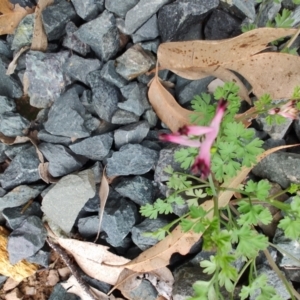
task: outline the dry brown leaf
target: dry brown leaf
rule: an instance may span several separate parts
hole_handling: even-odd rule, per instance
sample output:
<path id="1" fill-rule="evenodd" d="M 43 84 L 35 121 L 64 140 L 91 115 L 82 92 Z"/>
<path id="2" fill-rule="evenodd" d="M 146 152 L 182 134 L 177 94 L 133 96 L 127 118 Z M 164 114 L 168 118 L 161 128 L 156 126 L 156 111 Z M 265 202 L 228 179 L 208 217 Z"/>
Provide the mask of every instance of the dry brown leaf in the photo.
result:
<path id="1" fill-rule="evenodd" d="M 133 271 L 144 273 L 167 266 L 169 263 L 170 258 L 173 253 L 178 253 L 185 255 L 189 252 L 192 246 L 199 240 L 202 235 L 190 231 L 186 233 L 182 232 L 180 226 L 177 226 L 171 234 L 157 244 L 143 252 L 135 259 L 124 265 L 124 267 Z M 243 167 L 236 177 L 227 181 L 226 183 L 222 184 L 222 187 L 231 188 L 233 189 L 238 187 L 252 169 L 253 167 Z M 229 190 L 220 192 L 218 201 L 220 209 L 221 208 L 227 205 L 232 197 L 234 192 Z M 257 157 L 257 163 L 273 152 L 283 149 L 296 146 L 294 145 L 288 145 L 286 146 L 280 146 L 266 151 Z M 205 210 L 210 212 L 207 215 L 208 219 L 213 217 L 213 200 L 209 200 L 200 205 Z"/>
<path id="2" fill-rule="evenodd" d="M 253 92 L 257 97 L 261 97 L 265 93 L 269 93 L 272 99 L 279 99 L 292 97 L 294 89 L 299 83 L 300 56 L 283 53 L 267 52 L 254 55 L 249 60 L 231 62 L 226 67 L 239 73 L 247 79 L 253 88 Z"/>
<path id="3" fill-rule="evenodd" d="M 15 55 L 13 59 L 9 65 L 8 66 L 6 73 L 6 75 L 10 75 L 13 74 L 15 69 L 17 65 L 17 62 L 21 54 L 25 52 L 25 51 L 29 49 L 29 47 L 27 46 L 23 47 L 15 54 Z"/>
<path id="4" fill-rule="evenodd" d="M 103 215 L 106 203 L 109 193 L 109 184 L 107 179 L 105 169 L 104 167 L 103 172 L 100 186 L 99 193 L 100 202 L 99 217 L 99 223 L 97 235 L 94 241 L 95 243 L 98 239 L 100 234 Z"/>
<path id="5" fill-rule="evenodd" d="M 173 97 L 161 84 L 156 71 L 156 73 L 149 88 L 148 94 L 149 100 L 154 110 L 160 119 L 169 127 L 171 131 L 175 132 L 181 127 L 190 123 L 189 118 L 191 112 L 183 108 L 177 103 Z"/>
<path id="6" fill-rule="evenodd" d="M 46 34 L 43 26 L 41 13 L 46 7 L 52 4 L 53 4 L 54 0 L 39 0 L 38 5 L 35 12 L 35 20 L 33 34 L 32 42 L 31 46 L 31 50 L 44 51 L 46 51 L 48 43 Z"/>
<path id="7" fill-rule="evenodd" d="M 113 285 L 116 283 L 121 272 L 124 268 L 124 264 L 130 261 L 130 260 L 120 256 L 115 255 L 108 251 L 108 247 L 93 243 L 80 241 L 73 239 L 67 239 L 57 238 L 56 240 L 60 245 L 62 247 L 72 254 L 72 255 L 81 269 L 88 275 L 96 279 Z"/>
<path id="8" fill-rule="evenodd" d="M 162 43 L 158 49 L 157 56 L 161 67 L 172 71 L 175 70 L 188 70 L 191 68 L 201 68 L 222 66 L 224 63 L 229 64 L 238 60 L 243 60 L 267 48 L 267 44 L 282 37 L 292 35 L 297 32 L 297 29 L 269 28 L 259 28 L 247 32 L 236 37 L 219 41 L 207 41 L 203 40 L 199 41 L 174 42 Z"/>
<path id="9" fill-rule="evenodd" d="M 34 9 L 31 9 L 27 7 L 25 8 L 22 7 L 18 4 L 14 5 L 12 4 L 7 0 L 1 0 L 0 3 L 0 13 L 2 13 L 2 15 L 0 15 L 0 35 L 7 34 L 13 34 L 15 29 L 18 25 L 21 20 L 28 14 L 34 13 Z"/>

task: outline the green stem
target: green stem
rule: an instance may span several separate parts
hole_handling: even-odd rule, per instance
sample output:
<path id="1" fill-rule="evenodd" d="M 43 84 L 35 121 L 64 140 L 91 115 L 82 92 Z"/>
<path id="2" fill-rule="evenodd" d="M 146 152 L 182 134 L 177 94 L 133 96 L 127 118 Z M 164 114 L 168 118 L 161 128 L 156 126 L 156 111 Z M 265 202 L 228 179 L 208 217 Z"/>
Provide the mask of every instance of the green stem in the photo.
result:
<path id="1" fill-rule="evenodd" d="M 218 197 L 215 187 L 211 174 L 208 177 L 208 178 L 213 195 L 214 209 L 214 217 L 220 218 L 219 217 L 218 200 Z"/>

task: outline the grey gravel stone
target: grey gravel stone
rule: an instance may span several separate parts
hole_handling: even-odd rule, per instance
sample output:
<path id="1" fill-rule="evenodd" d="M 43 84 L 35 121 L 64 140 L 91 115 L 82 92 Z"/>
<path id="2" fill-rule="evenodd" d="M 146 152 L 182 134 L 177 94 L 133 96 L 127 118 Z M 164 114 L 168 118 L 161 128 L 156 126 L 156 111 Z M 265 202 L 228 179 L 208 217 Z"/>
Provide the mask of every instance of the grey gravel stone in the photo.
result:
<path id="1" fill-rule="evenodd" d="M 278 183 L 281 187 L 285 188 L 289 187 L 291 183 L 300 183 L 300 178 L 299 174 L 300 166 L 300 154 L 291 153 L 283 152 L 276 152 L 269 155 L 265 158 L 252 169 L 252 172 L 256 175 L 261 178 L 266 178 L 273 182 Z"/>
<path id="2" fill-rule="evenodd" d="M 131 230 L 132 226 L 135 224 L 138 217 L 137 209 L 135 205 L 131 202 L 121 197 L 118 193 L 112 192 L 112 195 L 110 195 L 105 207 L 103 215 L 103 219 L 101 229 L 103 231 L 107 234 L 107 240 L 113 247 L 119 246 L 122 241 L 128 234 Z M 81 218 L 78 223 L 79 232 L 85 237 L 89 238 L 96 235 L 98 230 L 99 222 L 99 216 L 90 216 L 92 217 Z"/>
<path id="3" fill-rule="evenodd" d="M 133 143 L 140 143 L 147 135 L 149 131 L 149 124 L 145 121 L 140 121 L 140 122 L 121 127 L 114 132 L 114 140 L 116 148 L 118 149 L 122 146 L 129 143 L 135 144 Z"/>
<path id="4" fill-rule="evenodd" d="M 8 147 L 6 144 L 0 143 L 0 163 L 3 163 L 7 158 L 6 153 L 5 155 L 5 151 Z"/>
<path id="5" fill-rule="evenodd" d="M 153 110 L 154 109 L 148 109 L 143 115 L 143 119 L 145 119 L 148 123 L 150 127 L 151 128 L 155 127 L 158 121 L 158 118 L 156 114 Z"/>
<path id="6" fill-rule="evenodd" d="M 95 185 L 93 172 L 90 170 L 86 170 L 74 175 L 68 175 L 59 180 L 49 192 L 45 196 L 42 203 L 42 210 L 46 215 L 50 219 L 68 234 L 71 231 L 79 212 L 88 200 L 95 195 Z"/>
<path id="7" fill-rule="evenodd" d="M 104 0 L 87 0 L 83 1 L 79 0 L 72 0 L 72 2 L 75 8 L 76 12 L 83 20 L 88 21 L 92 20 L 93 19 L 99 15 L 104 9 Z"/>
<path id="8" fill-rule="evenodd" d="M 10 62 L 10 60 L 3 56 L 0 56 L 0 95 L 5 96 L 11 98 L 20 98 L 23 94 L 22 90 L 22 86 L 20 81 L 14 74 L 9 76 L 10 75 L 6 75 L 6 71 L 8 66 Z"/>
<path id="9" fill-rule="evenodd" d="M 29 126 L 30 122 L 26 119 L 18 114 L 18 113 L 7 112 L 3 114 L 0 114 L 0 132 L 1 132 L 6 136 L 11 137 L 22 136 L 24 135 L 23 130 Z"/>
<path id="10" fill-rule="evenodd" d="M 255 23 L 256 23 L 258 27 L 264 27 L 269 20 L 274 20 L 275 17 L 280 10 L 281 8 L 281 3 L 277 3 L 273 1 L 265 1 L 259 6 L 259 10 L 255 19 Z M 254 19 L 253 17 L 250 17 L 250 19 Z M 250 3 L 252 2 L 251 0 Z"/>
<path id="11" fill-rule="evenodd" d="M 148 100 L 147 95 L 148 89 L 146 85 L 139 83 L 135 82 L 131 82 L 131 83 L 121 89 L 122 96 L 123 95 L 126 99 L 126 101 L 118 103 L 118 107 L 124 110 L 126 110 L 135 114 L 139 116 L 141 116 L 145 111 L 146 110 L 151 108 L 151 106 Z"/>
<path id="12" fill-rule="evenodd" d="M 107 169 L 106 169 L 108 177 L 124 175 L 141 175 L 146 173 L 152 169 L 155 165 L 158 159 L 158 154 L 156 151 L 149 149 L 137 144 L 128 144 L 121 147 L 119 151 L 113 153 L 112 157 L 107 160 Z"/>
<path id="13" fill-rule="evenodd" d="M 87 137 L 91 134 L 84 125 L 85 110 L 84 107 L 80 101 L 78 95 L 74 89 L 70 89 L 59 97 L 55 102 L 50 109 L 47 122 L 44 125 L 46 131 L 54 135 L 70 137 L 71 138 L 80 138 Z"/>
<path id="14" fill-rule="evenodd" d="M 119 100 L 120 94 L 117 88 L 111 84 L 101 78 L 101 74 L 99 70 L 91 73 L 86 77 L 88 82 L 91 87 L 93 95 L 92 101 L 93 101 L 94 108 L 99 117 L 107 122 L 111 122 L 113 115 L 117 109 L 117 104 Z"/>
<path id="15" fill-rule="evenodd" d="M 47 6 L 42 12 L 42 19 L 44 28 L 47 35 L 48 40 L 51 41 L 56 40 L 62 37 L 65 33 L 65 27 L 68 22 L 76 19 L 76 12 L 73 6 L 70 2 L 66 1 L 55 1 L 54 4 Z"/>
<path id="16" fill-rule="evenodd" d="M 38 132 L 38 138 L 41 142 L 42 141 L 54 144 L 61 144 L 66 146 L 70 144 L 72 142 L 70 137 L 59 136 L 53 135 L 47 132 L 47 131 L 43 129 Z"/>
<path id="17" fill-rule="evenodd" d="M 154 220 L 150 219 L 146 219 L 141 223 L 135 226 L 133 226 L 132 231 L 132 239 L 135 244 L 142 250 L 144 251 L 157 243 L 158 243 L 159 240 L 155 238 L 146 236 L 143 234 L 146 233 L 154 232 L 163 227 L 167 225 L 170 221 L 166 219 L 160 218 L 158 218 Z"/>
<path id="18" fill-rule="evenodd" d="M 100 69 L 102 65 L 100 61 L 97 59 L 85 59 L 76 55 L 72 55 L 65 63 L 63 66 L 64 72 L 69 76 L 75 80 L 77 80 L 87 85 L 88 84 L 86 78 L 89 73 L 94 71 Z"/>
<path id="19" fill-rule="evenodd" d="M 37 156 L 35 148 L 33 146 L 17 154 L 3 174 L 0 175 L 0 181 L 1 185 L 4 189 L 8 189 L 13 188 L 21 184 L 34 182 L 40 179 L 38 170 L 39 160 Z"/>
<path id="20" fill-rule="evenodd" d="M 39 149 L 43 154 L 49 163 L 49 171 L 52 176 L 57 177 L 63 176 L 72 172 L 78 170 L 87 162 L 87 158 L 77 155 L 62 145 L 46 143 L 39 143 Z"/>
<path id="21" fill-rule="evenodd" d="M 9 210 L 8 214 L 10 212 L 14 213 L 18 211 L 19 210 L 15 207 L 22 205 L 26 203 L 31 199 L 33 199 L 37 197 L 42 191 L 45 187 L 45 185 L 43 184 L 38 184 L 34 185 L 29 185 L 31 186 L 24 185 L 20 185 L 7 193 L 0 198 L 0 210 L 1 212 L 4 210 L 8 209 Z M 8 208 L 13 208 L 13 210 L 12 210 Z M 1 220 L 3 219 L 1 214 Z"/>
<path id="22" fill-rule="evenodd" d="M 87 138 L 77 143 L 75 143 L 69 146 L 70 149 L 75 153 L 83 156 L 93 160 L 101 160 L 105 157 L 106 157 L 110 150 L 113 142 L 113 138 L 112 138 L 111 134 L 107 133 L 108 134 L 98 135 L 93 137 Z"/>
<path id="23" fill-rule="evenodd" d="M 0 54 L 1 56 L 5 56 L 6 58 L 11 59 L 13 58 L 13 50 L 12 52 L 11 48 L 6 41 L 2 40 L 0 40 Z"/>
<path id="24" fill-rule="evenodd" d="M 159 35 L 157 20 L 157 17 L 155 13 L 151 18 L 142 25 L 132 36 L 133 43 L 139 43 L 137 42 L 152 40 L 158 37 Z"/>
<path id="25" fill-rule="evenodd" d="M 18 153 L 20 153 L 20 152 L 30 148 L 31 144 L 29 143 L 25 143 L 23 144 L 19 144 L 11 145 L 7 146 L 7 147 L 4 151 L 5 155 L 11 160 L 13 160 Z"/>
<path id="26" fill-rule="evenodd" d="M 207 87 L 208 85 L 214 78 L 213 76 L 209 76 L 199 80 L 190 81 L 189 83 L 182 87 L 183 86 L 175 88 L 176 93 L 176 97 L 181 105 L 188 103 L 193 99 L 195 95 L 199 95 L 202 93 L 207 93 L 208 91 Z"/>
<path id="27" fill-rule="evenodd" d="M 47 232 L 45 228 L 41 219 L 36 216 L 28 216 L 21 224 L 18 228 L 17 228 L 9 235 L 7 248 L 9 256 L 10 263 L 14 264 L 18 262 L 22 259 L 26 258 L 33 255 L 40 249 L 41 249 L 45 242 L 47 236 Z"/>
<path id="28" fill-rule="evenodd" d="M 111 122 L 114 124 L 118 124 L 121 125 L 130 124 L 138 121 L 140 117 L 131 112 L 119 109 L 113 114 Z"/>
<path id="29" fill-rule="evenodd" d="M 152 41 L 147 41 L 140 43 L 140 44 L 144 50 L 147 50 L 152 52 L 157 53 L 157 50 L 160 43 L 160 40 L 159 39 L 155 39 Z"/>
<path id="30" fill-rule="evenodd" d="M 132 34 L 163 6 L 168 3 L 172 1 L 168 0 L 155 0 L 151 1 L 145 0 L 140 0 L 137 5 L 128 11 L 125 18 L 125 22 L 126 30 L 128 34 Z"/>
<path id="31" fill-rule="evenodd" d="M 118 193 L 122 196 L 127 197 L 140 206 L 145 205 L 148 203 L 153 203 L 154 199 L 155 192 L 155 188 L 151 180 L 141 176 L 131 176 L 129 177 L 121 177 L 117 179 L 113 182 L 113 186 Z"/>
<path id="32" fill-rule="evenodd" d="M 210 11 L 215 8 L 219 5 L 219 0 L 206 1 L 200 3 L 196 0 L 179 0 L 171 4 L 166 5 L 159 10 L 158 17 L 158 27 L 162 42 L 180 40 L 182 40 L 187 32 L 189 31 L 190 27 L 203 21 L 207 16 Z"/>
<path id="33" fill-rule="evenodd" d="M 109 11 L 114 13 L 118 16 L 122 18 L 124 18 L 125 17 L 127 12 L 135 6 L 139 1 L 140 0 L 106 0 L 105 3 L 105 8 Z"/>
<path id="34" fill-rule="evenodd" d="M 118 74 L 115 69 L 115 61 L 111 60 L 109 60 L 102 68 L 100 73 L 103 79 L 104 79 L 110 83 L 120 88 L 124 87 L 128 82 L 128 81 Z"/>
<path id="35" fill-rule="evenodd" d="M 37 51 L 31 51 L 26 54 L 26 70 L 25 75 L 28 79 L 29 83 L 28 90 L 28 94 L 30 98 L 30 104 L 35 107 L 42 108 L 50 106 L 60 95 L 64 91 L 66 86 L 70 83 L 70 80 L 64 76 L 62 66 L 68 58 L 68 51 L 63 51 L 56 53 L 44 53 Z"/>
<path id="36" fill-rule="evenodd" d="M 112 13 L 105 10 L 99 17 L 89 22 L 82 25 L 75 34 L 81 41 L 89 45 L 100 59 L 104 61 L 107 61 L 112 58 L 116 55 L 120 47 L 119 34 L 115 18 Z"/>
<path id="37" fill-rule="evenodd" d="M 78 296 L 69 292 L 60 284 L 56 284 L 53 289 L 51 294 L 49 298 L 49 300 L 58 300 L 62 299 L 67 300 L 80 300 L 82 299 Z"/>
<path id="38" fill-rule="evenodd" d="M 146 72 L 154 67 L 156 62 L 153 56 L 149 51 L 143 50 L 143 48 L 137 44 L 130 48 L 123 54 L 116 59 L 116 71 L 127 80 L 131 80 Z"/>
<path id="39" fill-rule="evenodd" d="M 31 44 L 33 35 L 34 21 L 34 14 L 29 14 L 22 19 L 15 31 L 13 40 L 11 48 L 13 50 L 18 50 L 23 47 L 25 46 L 29 46 Z"/>
<path id="40" fill-rule="evenodd" d="M 49 266 L 50 258 L 50 253 L 47 247 L 43 246 L 45 247 L 42 248 L 33 255 L 26 258 L 27 261 L 33 263 L 43 266 L 46 268 L 50 267 Z"/>
<path id="41" fill-rule="evenodd" d="M 67 48 L 80 54 L 83 56 L 86 56 L 90 51 L 90 46 L 89 46 L 85 43 L 83 43 L 79 38 L 78 39 L 74 33 L 78 30 L 78 29 L 74 23 L 72 22 L 68 22 L 65 28 L 66 32 L 66 35 L 64 36 L 63 43 L 62 45 Z"/>
<path id="42" fill-rule="evenodd" d="M 40 204 L 37 202 L 33 202 L 29 207 L 24 210 L 24 207 L 22 206 L 10 208 L 5 208 L 2 213 L 6 221 L 8 226 L 12 229 L 16 229 L 28 216 L 33 215 L 34 215 L 40 218 L 42 217 L 42 212 L 40 208 Z M 35 198 L 34 196 L 30 199 Z M 20 188 L 19 186 L 18 189 Z"/>
<path id="43" fill-rule="evenodd" d="M 218 40 L 235 37 L 236 36 L 240 34 L 241 32 L 240 25 L 241 27 L 241 21 L 230 14 L 221 10 L 216 9 L 212 13 L 210 17 L 205 26 L 204 32 L 206 41 L 207 40 Z"/>
<path id="44" fill-rule="evenodd" d="M 254 0 L 231 0 L 233 1 L 220 0 L 220 5 L 223 9 L 227 10 L 242 19 L 246 17 L 250 19 L 250 20 L 254 20 L 256 15 L 255 9 L 256 1 Z"/>
<path id="45" fill-rule="evenodd" d="M 0 114 L 2 114 L 6 112 L 14 112 L 16 109 L 16 105 L 14 100 L 4 96 L 0 96 Z"/>

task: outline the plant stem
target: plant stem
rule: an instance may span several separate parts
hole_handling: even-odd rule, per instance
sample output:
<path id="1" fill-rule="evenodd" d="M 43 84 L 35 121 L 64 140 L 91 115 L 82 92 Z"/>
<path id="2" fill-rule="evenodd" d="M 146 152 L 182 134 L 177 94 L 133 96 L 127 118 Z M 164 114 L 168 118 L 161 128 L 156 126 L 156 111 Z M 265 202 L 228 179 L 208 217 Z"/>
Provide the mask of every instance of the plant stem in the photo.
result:
<path id="1" fill-rule="evenodd" d="M 215 187 L 211 174 L 208 177 L 208 178 L 213 195 L 214 209 L 214 217 L 220 218 L 219 217 L 218 200 L 218 197 Z"/>

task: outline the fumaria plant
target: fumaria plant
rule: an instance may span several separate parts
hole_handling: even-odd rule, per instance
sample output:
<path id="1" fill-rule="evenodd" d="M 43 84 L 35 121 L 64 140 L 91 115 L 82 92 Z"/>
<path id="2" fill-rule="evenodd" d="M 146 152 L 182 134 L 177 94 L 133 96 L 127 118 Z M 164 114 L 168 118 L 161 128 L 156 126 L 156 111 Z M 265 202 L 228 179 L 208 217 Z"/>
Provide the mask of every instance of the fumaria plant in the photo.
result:
<path id="1" fill-rule="evenodd" d="M 220 291 L 221 287 L 225 287 L 232 297 L 236 285 L 240 282 L 241 276 L 247 272 L 248 276 L 247 284 L 243 286 L 239 295 L 241 299 L 246 299 L 250 296 L 258 295 L 257 300 L 269 299 L 276 300 L 281 299 L 272 286 L 268 284 L 266 275 L 257 276 L 255 260 L 261 250 L 265 253 L 270 264 L 279 275 L 294 300 L 296 292 L 281 274 L 276 265 L 271 259 L 267 249 L 272 244 L 268 242 L 268 237 L 257 231 L 259 224 L 267 225 L 273 220 L 268 206 L 273 206 L 284 212 L 284 216 L 279 223 L 278 227 L 283 230 L 286 237 L 295 240 L 299 239 L 300 231 L 300 197 L 296 195 L 290 204 L 279 202 L 276 198 L 281 194 L 288 193 L 292 195 L 297 193 L 299 186 L 295 184 L 275 195 L 270 194 L 271 186 L 267 180 L 254 181 L 250 180 L 236 187 L 233 191 L 241 196 L 228 203 L 225 207 L 219 207 L 219 200 L 220 194 L 228 189 L 224 184 L 229 180 L 236 177 L 243 167 L 251 167 L 257 163 L 257 157 L 264 151 L 262 147 L 263 141 L 256 137 L 253 129 L 245 127 L 243 118 L 237 116 L 241 103 L 238 93 L 238 88 L 233 82 L 228 82 L 223 86 L 216 89 L 213 96 L 204 93 L 194 98 L 191 103 L 194 111 L 202 113 L 204 117 L 199 120 L 199 114 L 191 115 L 192 126 L 185 126 L 175 133 L 161 135 L 162 140 L 180 144 L 188 147 L 183 147 L 175 153 L 175 159 L 186 172 L 175 172 L 170 165 L 165 170 L 170 176 L 167 185 L 170 191 L 166 199 L 157 199 L 154 203 L 143 206 L 140 211 L 143 216 L 154 219 L 159 215 L 172 213 L 174 205 L 188 204 L 189 211 L 166 226 L 148 234 L 158 239 L 162 239 L 171 232 L 175 225 L 179 224 L 184 232 L 192 231 L 196 233 L 203 233 L 203 249 L 215 251 L 215 255 L 199 263 L 204 272 L 211 275 L 210 281 L 197 281 L 193 286 L 195 294 L 190 300 L 224 299 Z M 264 114 L 269 124 L 282 123 L 287 118 L 295 119 L 300 109 L 300 87 L 295 87 L 293 97 L 286 101 L 274 103 L 268 94 L 255 101 L 253 115 Z M 213 207 L 207 211 L 201 204 L 208 199 L 213 199 Z M 243 260 L 244 266 L 241 270 L 237 270 L 232 263 L 238 260 Z"/>

